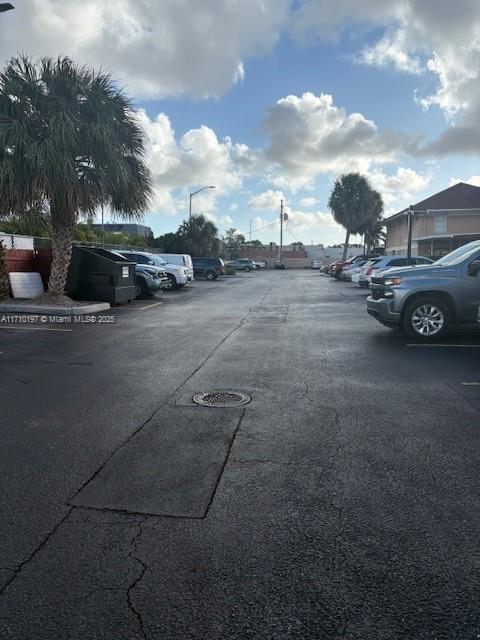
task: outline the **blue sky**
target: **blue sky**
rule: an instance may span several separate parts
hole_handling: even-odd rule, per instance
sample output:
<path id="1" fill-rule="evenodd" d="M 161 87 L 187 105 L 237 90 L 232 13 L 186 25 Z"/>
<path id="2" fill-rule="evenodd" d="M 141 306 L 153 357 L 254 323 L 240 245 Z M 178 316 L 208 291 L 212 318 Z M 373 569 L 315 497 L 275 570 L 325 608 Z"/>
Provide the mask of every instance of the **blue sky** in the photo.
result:
<path id="1" fill-rule="evenodd" d="M 25 0 L 1 20 L 0 54 L 4 60 L 20 51 L 36 56 L 65 54 L 90 65 L 110 70 L 138 106 L 148 141 L 148 158 L 156 185 L 156 195 L 145 221 L 157 235 L 175 230 L 188 212 L 188 193 L 209 184 L 218 187 L 193 197 L 193 211 L 206 214 L 222 231 L 231 226 L 247 233 L 251 220 L 255 236 L 265 242 L 278 240 L 277 218 L 281 197 L 285 200 L 289 214 L 286 239 L 328 244 L 342 241 L 344 232 L 333 220 L 326 205 L 334 179 L 347 171 L 362 171 L 383 195 L 386 216 L 439 190 L 459 179 L 480 185 L 477 140 L 480 109 L 480 14 L 474 0 L 458 0 L 453 13 L 447 0 L 317 0 L 134 0 L 96 2 L 92 0 L 46 1 Z"/>

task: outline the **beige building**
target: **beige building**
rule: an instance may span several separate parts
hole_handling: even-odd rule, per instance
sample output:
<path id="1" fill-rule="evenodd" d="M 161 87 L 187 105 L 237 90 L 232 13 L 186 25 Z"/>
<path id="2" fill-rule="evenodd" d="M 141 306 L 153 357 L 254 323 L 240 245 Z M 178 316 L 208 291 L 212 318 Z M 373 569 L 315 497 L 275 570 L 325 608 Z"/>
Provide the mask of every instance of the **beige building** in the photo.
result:
<path id="1" fill-rule="evenodd" d="M 412 255 L 418 255 L 439 257 L 462 245 L 474 240 L 480 239 L 480 188 L 466 183 L 459 183 L 412 206 Z M 390 255 L 407 254 L 409 209 L 405 209 L 385 220 L 387 233 L 385 253 Z"/>

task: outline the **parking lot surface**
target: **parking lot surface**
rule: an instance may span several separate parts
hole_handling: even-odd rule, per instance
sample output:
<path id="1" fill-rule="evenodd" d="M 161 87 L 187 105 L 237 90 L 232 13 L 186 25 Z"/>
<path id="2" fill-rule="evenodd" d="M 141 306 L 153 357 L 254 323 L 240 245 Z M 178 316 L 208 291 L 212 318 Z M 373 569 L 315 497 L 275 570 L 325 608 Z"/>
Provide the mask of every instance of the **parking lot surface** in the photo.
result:
<path id="1" fill-rule="evenodd" d="M 365 313 L 366 291 L 308 270 L 243 274 L 213 282 L 199 281 L 183 290 L 112 309 L 112 322 L 0 327 L 1 398 L 1 583 L 0 638 L 19 640 L 228 639 L 473 640 L 480 637 L 479 458 L 480 378 L 480 333 L 455 333 L 437 345 L 423 346 L 378 324 Z M 240 408 L 209 408 L 193 405 L 193 394 L 214 390 L 245 391 L 252 402 Z"/>

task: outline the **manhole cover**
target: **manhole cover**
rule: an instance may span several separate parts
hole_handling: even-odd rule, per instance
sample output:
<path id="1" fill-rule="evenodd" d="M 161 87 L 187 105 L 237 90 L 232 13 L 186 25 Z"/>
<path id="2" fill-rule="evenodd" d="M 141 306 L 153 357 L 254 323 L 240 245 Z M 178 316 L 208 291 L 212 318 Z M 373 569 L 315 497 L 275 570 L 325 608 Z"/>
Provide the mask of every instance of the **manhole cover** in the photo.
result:
<path id="1" fill-rule="evenodd" d="M 194 395 L 193 400 L 195 403 L 203 406 L 224 408 L 227 407 L 233 407 L 243 405 L 249 403 L 252 397 L 242 392 L 220 391 L 212 391 L 214 392 L 202 393 L 198 393 Z"/>

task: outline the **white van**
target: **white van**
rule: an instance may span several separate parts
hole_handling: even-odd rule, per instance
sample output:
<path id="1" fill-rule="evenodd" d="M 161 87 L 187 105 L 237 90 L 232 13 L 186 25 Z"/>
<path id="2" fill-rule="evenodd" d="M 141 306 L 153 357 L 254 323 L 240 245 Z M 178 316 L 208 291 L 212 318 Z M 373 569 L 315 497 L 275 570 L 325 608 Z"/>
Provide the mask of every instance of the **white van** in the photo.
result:
<path id="1" fill-rule="evenodd" d="M 190 255 L 186 254 L 178 254 L 162 253 L 154 254 L 159 256 L 164 259 L 167 263 L 172 264 L 177 264 L 187 269 L 188 276 L 188 280 L 193 282 L 194 276 L 193 265 L 192 260 Z"/>

